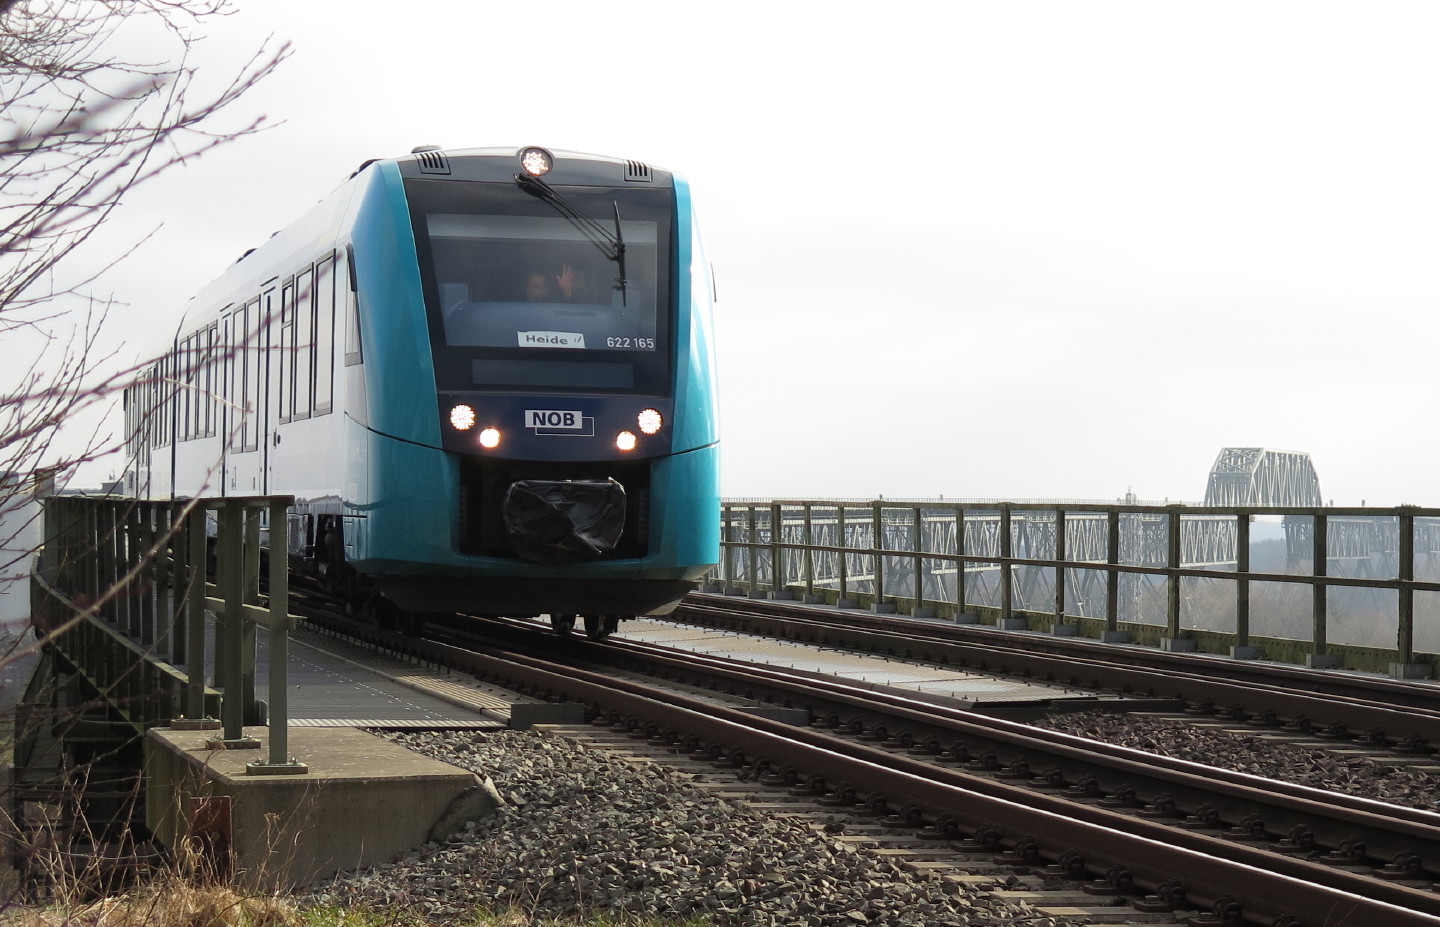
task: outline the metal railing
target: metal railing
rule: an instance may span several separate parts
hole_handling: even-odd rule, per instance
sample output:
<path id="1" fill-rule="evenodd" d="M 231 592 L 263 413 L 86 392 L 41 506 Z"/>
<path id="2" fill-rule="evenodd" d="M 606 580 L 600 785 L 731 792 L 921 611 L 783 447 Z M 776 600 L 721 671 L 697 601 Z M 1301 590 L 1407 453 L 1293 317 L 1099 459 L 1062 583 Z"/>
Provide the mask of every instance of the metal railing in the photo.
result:
<path id="1" fill-rule="evenodd" d="M 812 601 L 955 620 L 1158 645 L 1167 649 L 1227 652 L 1238 658 L 1269 658 L 1329 667 L 1340 662 L 1408 678 L 1433 674 L 1440 637 L 1440 510 L 1414 507 L 1352 509 L 931 501 L 746 500 L 722 506 L 722 560 L 706 586 L 711 591 Z"/>
<path id="2" fill-rule="evenodd" d="M 288 757 L 287 659 L 289 625 L 297 619 L 288 615 L 288 563 L 285 554 L 270 558 L 267 595 L 262 597 L 260 579 L 262 530 L 278 525 L 283 538 L 291 496 L 202 499 L 182 502 L 154 502 L 91 496 L 57 496 L 45 500 L 45 544 L 35 578 L 35 624 L 46 645 L 56 647 L 137 730 L 163 725 L 223 731 L 211 745 L 230 749 L 258 747 L 259 742 L 245 736 L 244 725 L 268 722 L 269 761 L 246 764 L 254 774 L 305 773 L 307 768 Z M 256 627 L 268 628 L 268 719 L 255 699 Z M 207 654 L 213 658 L 213 688 L 206 685 Z"/>

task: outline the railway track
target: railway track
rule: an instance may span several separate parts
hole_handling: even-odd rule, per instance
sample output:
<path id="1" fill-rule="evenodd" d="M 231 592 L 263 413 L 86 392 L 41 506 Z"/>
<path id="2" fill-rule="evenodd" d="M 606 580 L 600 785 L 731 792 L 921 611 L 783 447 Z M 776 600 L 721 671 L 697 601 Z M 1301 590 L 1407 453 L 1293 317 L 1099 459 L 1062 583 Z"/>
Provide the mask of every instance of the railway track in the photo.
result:
<path id="1" fill-rule="evenodd" d="M 1431 891 L 1440 816 L 1218 773 L 1214 770 L 961 711 L 935 703 L 779 671 L 618 642 L 601 646 L 526 636 L 511 628 L 508 649 L 427 641 L 388 641 L 538 696 L 584 702 L 608 728 L 707 763 L 726 763 L 739 774 L 833 809 L 856 811 L 936 845 L 983 851 L 1017 869 L 1056 871 L 1089 893 L 1132 896 L 1148 914 L 1199 908 L 1213 912 L 1186 923 L 1321 924 L 1440 924 L 1440 894 Z M 724 704 L 706 690 L 743 684 L 759 702 L 801 708 L 818 724 L 803 728 L 753 714 L 753 707 Z"/>
<path id="2" fill-rule="evenodd" d="M 1297 667 L 1064 638 L 852 612 L 698 594 L 685 602 L 672 619 L 696 625 L 974 669 L 1011 676 L 1091 687 L 1128 695 L 1172 699 L 1185 704 L 1191 712 L 1337 740 L 1355 740 L 1370 748 L 1393 747 L 1400 753 L 1423 754 L 1440 741 L 1440 682 L 1391 679 L 1355 673 L 1313 670 Z"/>

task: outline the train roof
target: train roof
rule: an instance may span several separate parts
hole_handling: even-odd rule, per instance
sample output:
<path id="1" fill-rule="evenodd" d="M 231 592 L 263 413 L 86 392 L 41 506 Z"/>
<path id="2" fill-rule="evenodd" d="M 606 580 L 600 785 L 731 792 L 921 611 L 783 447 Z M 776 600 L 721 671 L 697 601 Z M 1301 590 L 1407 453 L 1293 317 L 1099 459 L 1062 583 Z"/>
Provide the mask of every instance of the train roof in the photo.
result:
<path id="1" fill-rule="evenodd" d="M 363 163 L 355 173 L 360 173 L 378 161 L 392 161 L 399 167 L 402 177 L 501 182 L 512 180 L 518 168 L 520 154 L 532 146 L 450 149 L 427 145 L 418 147 L 409 154 L 387 159 L 376 159 Z M 644 183 L 667 187 L 673 184 L 673 172 L 637 160 L 559 149 L 544 149 L 554 156 L 554 167 L 545 179 L 552 184 L 591 184 L 620 186 L 629 183 Z"/>

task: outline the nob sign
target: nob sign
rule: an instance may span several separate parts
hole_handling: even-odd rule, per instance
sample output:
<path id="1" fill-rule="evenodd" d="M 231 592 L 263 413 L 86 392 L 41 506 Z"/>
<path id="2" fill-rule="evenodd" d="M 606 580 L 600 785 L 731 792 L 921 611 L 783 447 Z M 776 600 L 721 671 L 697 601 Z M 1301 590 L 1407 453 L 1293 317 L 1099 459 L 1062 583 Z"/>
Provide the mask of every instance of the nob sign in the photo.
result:
<path id="1" fill-rule="evenodd" d="M 526 428 L 545 429 L 557 429 L 580 430 L 585 427 L 584 415 L 579 411 L 543 410 L 526 410 L 525 415 Z"/>

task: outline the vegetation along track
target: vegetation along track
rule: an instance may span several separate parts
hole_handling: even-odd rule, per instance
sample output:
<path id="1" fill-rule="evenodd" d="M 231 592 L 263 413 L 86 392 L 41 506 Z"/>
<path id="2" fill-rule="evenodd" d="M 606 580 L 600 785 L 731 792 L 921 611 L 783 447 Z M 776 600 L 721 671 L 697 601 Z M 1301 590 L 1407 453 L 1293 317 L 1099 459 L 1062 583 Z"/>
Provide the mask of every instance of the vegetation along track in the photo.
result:
<path id="1" fill-rule="evenodd" d="M 1224 777 L 1210 770 L 916 701 L 751 666 L 725 668 L 716 661 L 617 643 L 598 646 L 540 635 L 531 654 L 397 638 L 384 642 L 546 697 L 587 703 L 604 722 L 690 754 L 730 762 L 747 775 L 798 790 L 839 808 L 857 807 L 955 845 L 978 841 L 1017 867 L 1053 867 L 1099 892 L 1150 893 L 1149 909 L 1200 905 L 1218 911 L 1212 923 L 1299 924 L 1440 924 L 1440 895 L 1429 891 L 1427 847 L 1440 844 L 1440 816 L 1362 802 L 1339 802 L 1332 795 Z M 642 660 L 652 664 L 649 674 L 738 673 L 746 686 L 776 687 L 771 699 L 805 707 L 822 727 L 796 727 L 666 686 L 629 679 Z M 1400 863 L 1387 869 L 1374 861 L 1372 847 L 1393 848 Z M 860 723 L 845 720 L 828 706 L 847 703 Z"/>

